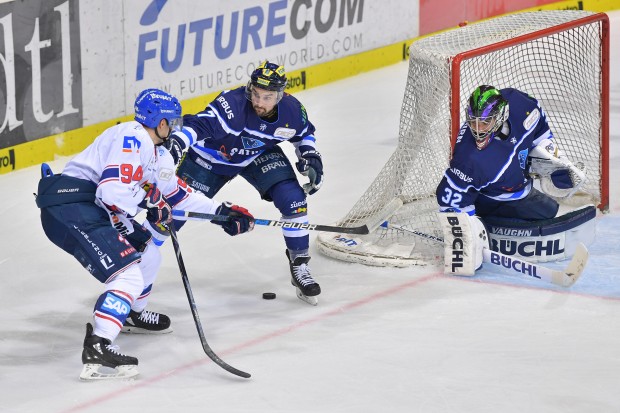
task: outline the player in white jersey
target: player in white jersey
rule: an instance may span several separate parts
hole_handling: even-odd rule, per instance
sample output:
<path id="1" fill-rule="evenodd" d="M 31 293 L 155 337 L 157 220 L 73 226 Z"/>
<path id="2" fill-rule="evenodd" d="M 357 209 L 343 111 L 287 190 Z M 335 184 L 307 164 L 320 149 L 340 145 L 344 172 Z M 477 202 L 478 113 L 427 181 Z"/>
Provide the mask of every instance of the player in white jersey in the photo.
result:
<path id="1" fill-rule="evenodd" d="M 146 310 L 147 302 L 161 263 L 161 255 L 153 240 L 152 234 L 158 236 L 172 220 L 171 209 L 175 207 L 212 214 L 230 215 L 230 221 L 216 223 L 233 236 L 253 229 L 253 217 L 246 209 L 229 203 L 219 203 L 189 188 L 175 176 L 173 158 L 162 145 L 172 131 L 181 127 L 181 106 L 176 98 L 160 90 L 148 88 L 138 96 L 135 103 L 135 120 L 119 124 L 106 130 L 87 148 L 67 163 L 62 173 L 54 175 L 44 163 L 36 201 L 41 211 L 42 226 L 48 238 L 56 245 L 75 257 L 91 275 L 104 284 L 104 291 L 95 302 L 92 325 L 88 322 L 82 355 L 83 368 L 80 379 L 128 378 L 137 375 L 137 358 L 120 354 L 117 347 L 112 344 L 121 331 L 133 333 L 170 333 L 170 319 L 166 315 Z M 147 221 L 143 227 L 133 219 L 143 209 L 147 210 Z M 113 373 L 101 372 L 100 366 L 116 369 Z"/>

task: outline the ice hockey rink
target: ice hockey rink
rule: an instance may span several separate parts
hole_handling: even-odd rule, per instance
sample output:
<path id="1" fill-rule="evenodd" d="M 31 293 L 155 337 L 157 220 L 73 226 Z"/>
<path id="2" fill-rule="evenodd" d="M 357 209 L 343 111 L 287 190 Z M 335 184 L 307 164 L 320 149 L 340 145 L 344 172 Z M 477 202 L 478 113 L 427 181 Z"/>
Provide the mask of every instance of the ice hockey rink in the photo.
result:
<path id="1" fill-rule="evenodd" d="M 620 412 L 620 404 L 620 164 L 620 11 L 611 12 L 611 213 L 597 217 L 597 239 L 590 249 L 590 260 L 581 279 L 570 290 L 484 269 L 471 278 L 448 277 L 437 267 L 396 269 L 371 267 L 337 261 L 319 254 L 313 242 L 311 267 L 323 290 L 316 308 L 295 298 L 279 229 L 258 226 L 252 233 L 232 238 L 211 223 L 189 222 L 178 236 L 206 337 L 214 351 L 231 365 L 252 374 L 251 379 L 236 378 L 206 357 L 198 338 L 171 244 L 162 246 L 163 265 L 148 308 L 171 316 L 174 333 L 160 336 L 121 335 L 116 342 L 123 353 L 139 357 L 141 374 L 137 380 L 83 383 L 78 380 L 85 326 L 102 288 L 73 258 L 56 247 L 44 236 L 32 193 L 36 191 L 40 168 L 33 167 L 0 176 L 2 235 L 0 258 L 2 318 L 0 324 L 0 411 L 5 413 L 134 412 L 507 412 Z M 323 188 L 309 200 L 310 222 L 330 224 L 345 215 L 369 185 L 396 147 L 400 108 L 406 80 L 407 62 L 295 94 L 304 104 L 317 130 L 318 147 L 324 157 L 326 178 Z M 241 179 L 218 193 L 217 200 L 229 200 L 247 207 L 257 218 L 280 219 L 273 206 L 266 203 Z M 67 157 L 49 163 L 55 171 L 61 171 Z M 276 300 L 262 300 L 262 292 L 276 292 Z M 566 262 L 547 266 L 563 267 Z"/>

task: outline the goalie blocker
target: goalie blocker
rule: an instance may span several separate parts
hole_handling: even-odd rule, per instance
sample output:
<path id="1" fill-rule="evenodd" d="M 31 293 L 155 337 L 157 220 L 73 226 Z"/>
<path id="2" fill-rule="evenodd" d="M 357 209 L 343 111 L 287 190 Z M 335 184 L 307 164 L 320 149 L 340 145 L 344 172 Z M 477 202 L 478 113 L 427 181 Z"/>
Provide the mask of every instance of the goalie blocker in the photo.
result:
<path id="1" fill-rule="evenodd" d="M 587 246 L 594 242 L 596 209 L 592 204 L 552 219 L 530 222 L 511 222 L 507 219 L 485 218 L 483 223 L 477 216 L 469 216 L 464 213 L 438 213 L 444 236 L 444 270 L 446 274 L 470 276 L 481 266 L 483 259 L 482 253 L 485 248 L 509 256 L 525 259 L 529 262 L 557 261 L 572 257 L 581 242 Z"/>

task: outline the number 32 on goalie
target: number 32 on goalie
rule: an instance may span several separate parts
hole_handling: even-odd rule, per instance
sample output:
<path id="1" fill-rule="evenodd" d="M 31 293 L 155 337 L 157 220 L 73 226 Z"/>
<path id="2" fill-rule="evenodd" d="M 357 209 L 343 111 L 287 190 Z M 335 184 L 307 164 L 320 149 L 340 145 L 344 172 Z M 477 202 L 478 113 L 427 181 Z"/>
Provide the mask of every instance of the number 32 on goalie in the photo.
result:
<path id="1" fill-rule="evenodd" d="M 449 188 L 445 188 L 444 191 L 445 195 L 441 197 L 441 200 L 444 204 L 454 208 L 461 208 L 460 203 L 462 199 L 462 195 L 459 193 Z"/>

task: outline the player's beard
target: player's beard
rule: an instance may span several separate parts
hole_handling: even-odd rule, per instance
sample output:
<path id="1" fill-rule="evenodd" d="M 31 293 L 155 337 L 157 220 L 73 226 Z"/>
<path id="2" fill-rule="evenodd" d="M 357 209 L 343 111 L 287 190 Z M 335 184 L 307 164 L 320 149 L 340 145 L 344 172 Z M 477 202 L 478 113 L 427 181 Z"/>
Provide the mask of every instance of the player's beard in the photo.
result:
<path id="1" fill-rule="evenodd" d="M 265 108 L 257 106 L 253 106 L 253 108 L 258 116 L 261 117 L 262 117 L 268 114 L 268 113 Z"/>

